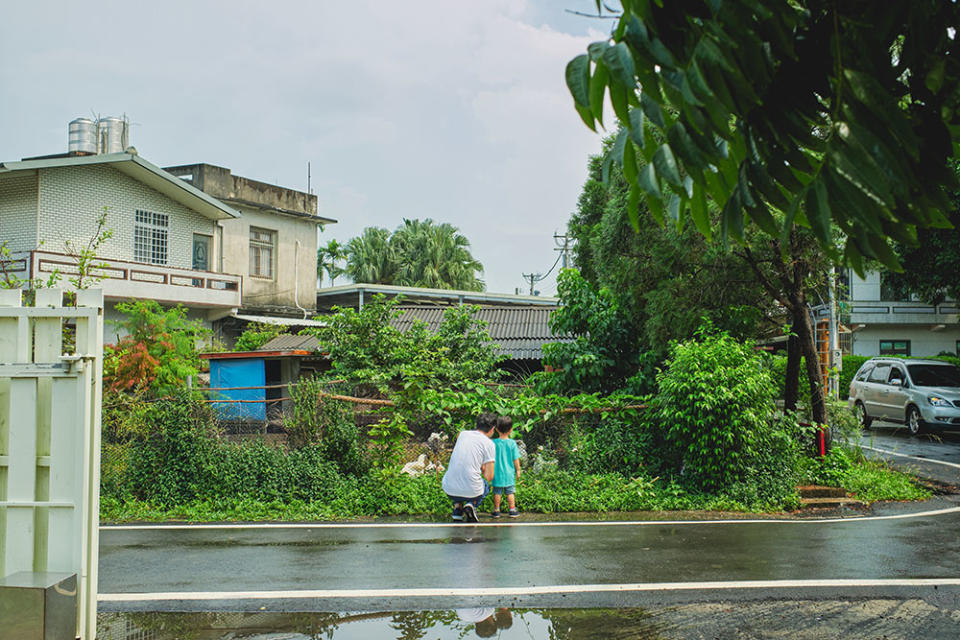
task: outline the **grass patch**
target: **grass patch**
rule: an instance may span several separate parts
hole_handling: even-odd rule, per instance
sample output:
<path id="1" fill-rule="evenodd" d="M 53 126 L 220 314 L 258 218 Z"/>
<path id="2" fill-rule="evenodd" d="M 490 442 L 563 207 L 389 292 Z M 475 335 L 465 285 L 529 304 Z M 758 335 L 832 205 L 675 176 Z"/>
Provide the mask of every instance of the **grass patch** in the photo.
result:
<path id="1" fill-rule="evenodd" d="M 841 446 L 834 446 L 824 460 L 814 459 L 806 459 L 802 465 L 801 474 L 803 484 L 817 484 L 844 488 L 863 502 L 927 500 L 932 496 L 931 490 L 921 484 L 911 475 L 892 469 L 883 462 L 866 459 L 860 450 Z"/>
<path id="2" fill-rule="evenodd" d="M 141 521 L 176 521 L 199 522 L 226 521 L 326 521 L 388 516 L 409 516 L 444 519 L 449 515 L 450 503 L 442 491 L 438 479 L 430 475 L 417 478 L 386 474 L 360 476 L 340 476 L 335 487 L 329 487 L 331 498 L 311 500 L 266 500 L 248 497 L 232 497 L 192 500 L 173 506 L 137 500 L 129 496 L 104 496 L 101 502 L 101 520 L 110 523 Z M 677 484 L 647 477 L 627 478 L 617 474 L 590 474 L 554 469 L 525 474 L 518 485 L 518 505 L 522 512 L 535 513 L 704 510 L 752 512 L 777 511 L 796 506 L 796 495 L 778 503 L 748 502 L 733 495 L 713 495 L 691 492 Z M 492 502 L 489 496 L 481 506 L 481 510 L 490 510 Z"/>

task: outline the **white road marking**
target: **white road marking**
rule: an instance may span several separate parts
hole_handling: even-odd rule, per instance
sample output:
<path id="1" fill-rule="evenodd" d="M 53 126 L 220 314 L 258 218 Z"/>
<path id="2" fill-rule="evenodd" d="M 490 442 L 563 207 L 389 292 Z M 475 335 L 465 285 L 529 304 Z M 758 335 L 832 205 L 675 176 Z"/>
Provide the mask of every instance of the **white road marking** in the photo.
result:
<path id="1" fill-rule="evenodd" d="M 859 446 L 864 449 L 881 453 L 894 456 L 906 458 L 926 463 L 937 464 L 954 468 L 960 469 L 960 464 L 953 463 L 944 461 L 903 454 L 888 450 L 862 445 Z"/>
<path id="2" fill-rule="evenodd" d="M 960 578 L 924 578 L 920 579 L 844 579 L 699 582 L 564 585 L 481 588 L 408 588 L 386 589 L 306 590 L 191 592 L 117 593 L 98 595 L 98 602 L 216 601 L 225 600 L 374 598 L 421 597 L 462 597 L 507 596 L 626 592 L 645 592 L 711 590 L 809 588 L 866 588 L 887 587 L 960 586 Z"/>
<path id="3" fill-rule="evenodd" d="M 880 516 L 857 516 L 846 518 L 804 519 L 731 519 L 697 520 L 633 521 L 619 521 L 521 522 L 447 523 L 250 523 L 232 523 L 101 525 L 100 531 L 189 530 L 290 529 L 393 529 L 442 528 L 539 527 L 654 526 L 725 525 L 748 524 L 821 524 L 908 519 L 943 515 L 960 512 L 959 506 L 921 512 Z"/>

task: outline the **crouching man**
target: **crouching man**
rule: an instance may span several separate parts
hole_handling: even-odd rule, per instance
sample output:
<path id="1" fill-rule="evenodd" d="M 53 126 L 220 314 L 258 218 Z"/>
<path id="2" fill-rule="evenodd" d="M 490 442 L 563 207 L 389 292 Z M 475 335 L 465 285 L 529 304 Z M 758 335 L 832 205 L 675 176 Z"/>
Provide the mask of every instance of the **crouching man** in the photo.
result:
<path id="1" fill-rule="evenodd" d="M 490 413 L 484 413 L 477 417 L 475 430 L 464 430 L 458 436 L 446 471 L 442 481 L 442 487 L 453 503 L 453 520 L 457 521 L 478 522 L 479 504 L 490 490 L 490 484 L 494 475 L 495 447 L 492 439 L 498 417 Z"/>

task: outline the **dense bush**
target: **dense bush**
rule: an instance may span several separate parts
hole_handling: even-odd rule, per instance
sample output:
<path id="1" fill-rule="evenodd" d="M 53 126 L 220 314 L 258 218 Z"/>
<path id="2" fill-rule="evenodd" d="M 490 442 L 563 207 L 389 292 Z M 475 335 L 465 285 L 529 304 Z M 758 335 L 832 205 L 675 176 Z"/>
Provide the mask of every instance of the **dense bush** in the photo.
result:
<path id="1" fill-rule="evenodd" d="M 130 497 L 163 506 L 171 506 L 204 499 L 214 500 L 240 498 L 263 501 L 333 499 L 344 480 L 339 466 L 330 460 L 330 452 L 323 445 L 313 444 L 289 451 L 260 442 L 228 443 L 218 437 L 208 407 L 186 396 L 152 402 L 143 407 L 143 419 L 151 423 L 152 431 L 133 435 L 125 444 L 115 444 L 105 448 L 101 485 L 105 497 Z"/>
<path id="2" fill-rule="evenodd" d="M 661 423 L 663 467 L 693 486 L 708 492 L 736 491 L 746 496 L 755 495 L 764 501 L 790 491 L 799 453 L 799 428 L 793 416 L 777 417 L 774 402 L 774 384 L 768 369 L 763 366 L 764 355 L 753 348 L 753 344 L 737 342 L 724 332 L 718 335 L 701 334 L 699 339 L 675 344 L 665 370 L 658 376 L 659 390 L 653 402 L 656 419 Z"/>
<path id="3" fill-rule="evenodd" d="M 849 387 L 852 380 L 856 373 L 865 361 L 870 358 L 866 356 L 860 356 L 850 354 L 842 356 L 842 367 L 839 376 L 839 396 L 841 400 L 846 400 L 849 395 Z"/>

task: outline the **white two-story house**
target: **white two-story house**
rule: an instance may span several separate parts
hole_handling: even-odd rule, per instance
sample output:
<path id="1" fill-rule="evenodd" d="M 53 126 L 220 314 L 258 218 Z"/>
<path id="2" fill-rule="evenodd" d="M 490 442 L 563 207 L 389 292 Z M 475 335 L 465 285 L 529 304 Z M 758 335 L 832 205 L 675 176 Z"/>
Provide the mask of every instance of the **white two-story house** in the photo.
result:
<path id="1" fill-rule="evenodd" d="M 113 234 L 97 246 L 93 281 L 82 284 L 103 289 L 107 307 L 105 311 L 105 340 L 115 341 L 116 303 L 132 299 L 153 299 L 166 306 L 180 304 L 228 344 L 250 321 L 274 321 L 279 324 L 312 324 L 307 318 L 316 310 L 317 227 L 335 220 L 318 216 L 317 196 L 233 175 L 229 169 L 206 164 L 184 165 L 165 170 L 145 160 L 133 150 L 98 154 L 94 151 L 79 151 L 0 164 L 0 245 L 6 248 L 0 259 L 0 280 L 48 282 L 55 273 L 59 278 L 56 286 L 70 290 L 77 276 L 78 253 L 98 235 L 98 218 L 106 212 L 104 229 Z"/>
<path id="2" fill-rule="evenodd" d="M 56 272 L 60 277 L 57 286 L 68 289 L 77 274 L 77 253 L 97 235 L 97 219 L 106 212 L 104 228 L 113 233 L 97 248 L 96 287 L 102 288 L 108 305 L 105 314 L 108 341 L 110 337 L 110 321 L 118 318 L 114 308 L 117 302 L 134 298 L 153 299 L 165 305 L 183 304 L 194 318 L 200 319 L 208 326 L 242 307 L 243 275 L 219 269 L 218 260 L 197 263 L 197 255 L 219 256 L 224 248 L 219 224 L 240 217 L 240 212 L 132 153 L 122 152 L 96 155 L 65 155 L 0 163 L 0 240 L 9 252 L 0 277 L 47 281 Z"/>
<path id="3" fill-rule="evenodd" d="M 956 301 L 945 301 L 937 306 L 918 301 L 901 300 L 886 290 L 881 272 L 873 271 L 860 278 L 850 272 L 847 278 L 849 293 L 841 308 L 842 323 L 850 330 L 843 342 L 849 341 L 846 351 L 858 355 L 868 356 L 883 355 L 899 355 L 919 357 L 936 355 L 940 353 L 960 354 L 960 310 Z"/>

